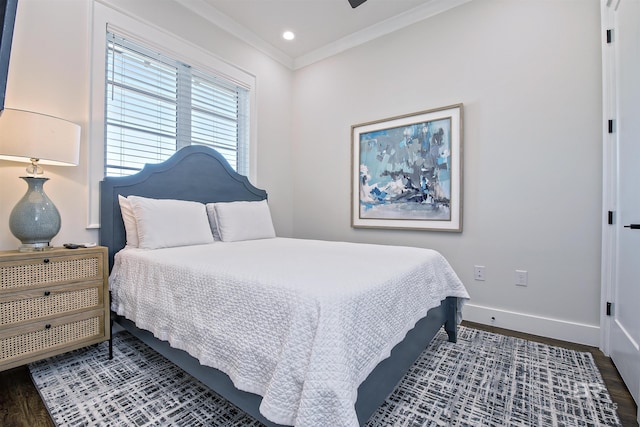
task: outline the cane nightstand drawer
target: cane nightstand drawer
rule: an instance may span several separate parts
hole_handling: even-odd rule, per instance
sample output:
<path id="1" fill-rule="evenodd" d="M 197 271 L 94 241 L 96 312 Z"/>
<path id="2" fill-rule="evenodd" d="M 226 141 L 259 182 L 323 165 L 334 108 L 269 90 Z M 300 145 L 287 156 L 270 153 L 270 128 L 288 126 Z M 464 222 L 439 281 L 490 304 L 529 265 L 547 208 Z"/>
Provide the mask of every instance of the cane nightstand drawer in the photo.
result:
<path id="1" fill-rule="evenodd" d="M 16 328 L 0 333 L 0 364 L 5 364 L 9 367 L 16 366 L 76 348 L 80 348 L 95 342 L 104 341 L 104 315 L 101 310 L 87 313 L 76 319 L 60 319 L 47 324 L 46 322 L 30 325 L 26 328 Z"/>
<path id="2" fill-rule="evenodd" d="M 13 260 L 0 263 L 0 291 L 24 288 L 89 280 L 102 280 L 102 258 L 99 254 L 59 255 L 46 253 L 48 254 L 35 258 Z"/>
<path id="3" fill-rule="evenodd" d="M 45 290 L 26 292 L 0 297 L 0 326 L 9 326 L 29 321 L 67 314 L 77 311 L 97 308 L 103 306 L 103 291 L 101 282 L 97 282 L 91 285 L 45 288 Z"/>
<path id="4" fill-rule="evenodd" d="M 37 252 L 0 251 L 0 371 L 110 339 L 108 284 L 107 247 L 94 247 L 70 250 L 60 248 Z"/>

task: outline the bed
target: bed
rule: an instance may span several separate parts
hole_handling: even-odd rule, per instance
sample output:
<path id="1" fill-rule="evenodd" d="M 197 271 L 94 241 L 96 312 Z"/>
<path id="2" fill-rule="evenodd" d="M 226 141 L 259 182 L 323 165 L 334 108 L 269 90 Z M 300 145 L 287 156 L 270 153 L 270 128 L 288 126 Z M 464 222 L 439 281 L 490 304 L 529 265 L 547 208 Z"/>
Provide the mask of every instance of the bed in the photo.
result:
<path id="1" fill-rule="evenodd" d="M 100 244 L 108 247 L 113 309 L 117 323 L 266 426 L 363 425 L 389 395 L 442 326 L 454 343 L 462 306 L 469 294 L 441 254 L 427 249 L 281 238 L 266 230 L 270 224 L 266 192 L 253 186 L 246 178 L 235 173 L 220 154 L 205 146 L 188 146 L 163 163 L 148 166 L 133 176 L 106 178 L 101 182 L 101 219 Z M 208 221 L 219 222 L 211 228 L 212 242 L 207 238 L 194 244 L 165 244 L 157 238 L 149 216 L 175 207 L 168 203 L 187 205 L 201 212 L 205 203 Z M 141 239 L 137 248 L 128 243 L 121 204 L 134 204 Z M 171 239 L 180 239 L 190 232 L 179 229 L 182 222 L 199 222 L 199 217 L 191 221 L 176 221 Z"/>

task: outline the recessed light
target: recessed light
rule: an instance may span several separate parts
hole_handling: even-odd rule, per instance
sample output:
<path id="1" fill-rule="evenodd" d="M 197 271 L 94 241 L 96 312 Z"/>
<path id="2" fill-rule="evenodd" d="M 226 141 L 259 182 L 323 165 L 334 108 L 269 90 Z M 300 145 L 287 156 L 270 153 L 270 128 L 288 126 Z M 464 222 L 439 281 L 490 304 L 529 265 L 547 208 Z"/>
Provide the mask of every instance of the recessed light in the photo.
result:
<path id="1" fill-rule="evenodd" d="M 295 38 L 295 34 L 291 31 L 285 31 L 282 35 L 282 37 L 286 40 L 292 40 Z"/>

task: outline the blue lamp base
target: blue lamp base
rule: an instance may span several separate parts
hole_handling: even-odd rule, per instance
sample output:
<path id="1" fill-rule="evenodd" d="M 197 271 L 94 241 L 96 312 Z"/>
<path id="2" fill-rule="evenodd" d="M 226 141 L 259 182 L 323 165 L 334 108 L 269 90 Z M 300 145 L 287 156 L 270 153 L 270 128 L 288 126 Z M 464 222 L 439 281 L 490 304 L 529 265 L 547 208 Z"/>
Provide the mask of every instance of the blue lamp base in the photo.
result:
<path id="1" fill-rule="evenodd" d="M 26 193 L 15 206 L 10 214 L 9 225 L 12 234 L 21 241 L 20 251 L 43 251 L 51 248 L 50 243 L 54 236 L 58 234 L 61 226 L 61 218 L 57 209 L 53 203 L 45 193 L 43 187 L 48 178 L 38 177 L 20 177 L 27 182 L 28 188 Z"/>

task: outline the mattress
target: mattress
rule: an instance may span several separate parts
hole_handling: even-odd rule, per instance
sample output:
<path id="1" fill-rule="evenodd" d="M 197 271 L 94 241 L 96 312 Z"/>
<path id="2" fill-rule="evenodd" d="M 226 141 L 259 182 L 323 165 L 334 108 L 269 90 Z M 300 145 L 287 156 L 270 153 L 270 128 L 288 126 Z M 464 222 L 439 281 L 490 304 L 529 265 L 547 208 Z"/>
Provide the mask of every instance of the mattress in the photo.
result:
<path id="1" fill-rule="evenodd" d="M 186 351 L 202 363 L 225 372 L 237 388 L 263 397 L 259 412 L 275 423 L 300 426 L 358 426 L 354 405 L 357 398 L 357 388 L 379 362 L 389 356 L 391 350 L 421 318 L 448 296 L 459 297 L 460 308 L 469 295 L 446 259 L 434 250 L 406 247 L 280 238 L 147 250 L 126 248 L 117 253 L 110 279 L 113 310 L 175 347 Z"/>

